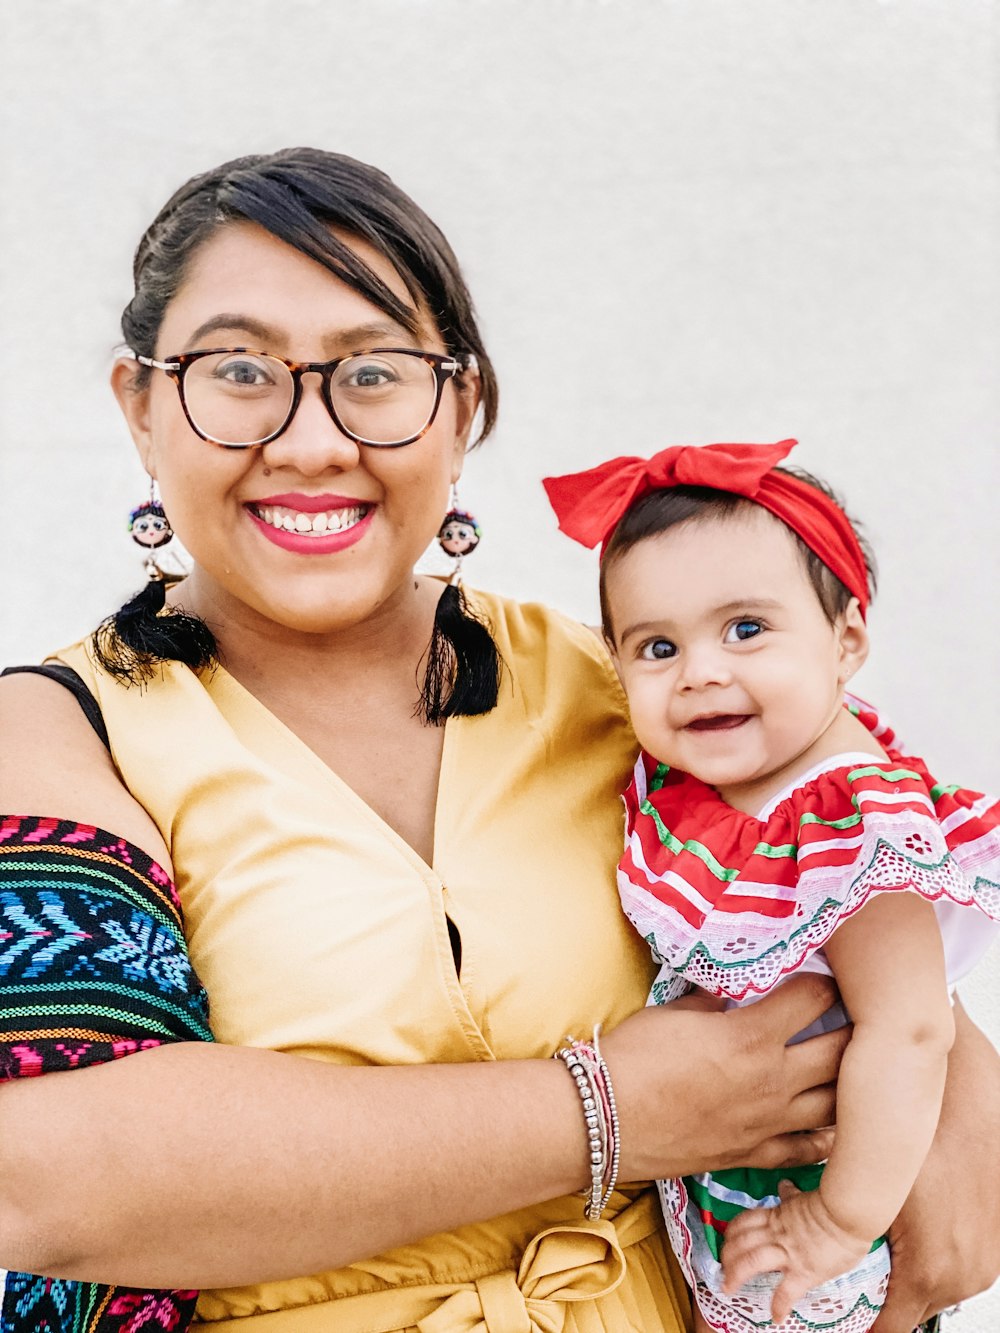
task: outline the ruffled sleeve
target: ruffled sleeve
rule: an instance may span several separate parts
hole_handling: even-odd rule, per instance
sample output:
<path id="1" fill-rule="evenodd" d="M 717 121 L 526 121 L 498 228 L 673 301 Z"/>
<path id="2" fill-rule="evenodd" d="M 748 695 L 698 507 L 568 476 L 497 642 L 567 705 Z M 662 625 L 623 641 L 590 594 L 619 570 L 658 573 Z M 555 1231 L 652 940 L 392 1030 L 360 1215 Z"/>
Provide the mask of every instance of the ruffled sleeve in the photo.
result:
<path id="1" fill-rule="evenodd" d="M 658 985 L 657 1000 L 663 1003 L 693 985 L 738 1001 L 765 992 L 822 946 L 839 924 L 880 892 L 911 891 L 929 901 L 976 909 L 985 937 L 991 933 L 987 921 L 1000 921 L 1000 805 L 994 798 L 935 783 L 921 761 L 892 752 L 888 759 L 822 773 L 794 791 L 763 821 L 728 807 L 711 787 L 643 756 L 637 764 L 626 800 L 626 846 L 619 870 L 619 888 L 626 913 L 670 972 Z"/>

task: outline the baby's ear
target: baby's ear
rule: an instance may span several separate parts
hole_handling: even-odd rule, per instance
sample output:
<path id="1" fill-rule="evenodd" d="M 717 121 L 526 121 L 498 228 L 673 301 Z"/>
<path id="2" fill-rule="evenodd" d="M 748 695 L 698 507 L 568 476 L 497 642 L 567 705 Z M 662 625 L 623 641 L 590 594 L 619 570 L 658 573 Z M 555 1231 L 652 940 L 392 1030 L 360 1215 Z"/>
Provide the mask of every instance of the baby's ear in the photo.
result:
<path id="1" fill-rule="evenodd" d="M 866 660 L 869 652 L 869 637 L 867 628 L 857 597 L 852 597 L 844 611 L 838 619 L 837 628 L 839 644 L 840 664 L 838 676 L 840 684 L 844 685 L 859 670 Z"/>

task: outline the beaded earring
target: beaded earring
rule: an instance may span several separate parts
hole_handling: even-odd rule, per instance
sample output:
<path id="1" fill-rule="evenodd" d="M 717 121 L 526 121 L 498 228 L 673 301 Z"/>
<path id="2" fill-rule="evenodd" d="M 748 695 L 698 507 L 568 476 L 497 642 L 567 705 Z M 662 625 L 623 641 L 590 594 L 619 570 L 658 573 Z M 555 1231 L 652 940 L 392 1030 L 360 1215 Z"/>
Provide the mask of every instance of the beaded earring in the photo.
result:
<path id="1" fill-rule="evenodd" d="M 135 542 L 149 552 L 164 546 L 172 540 L 174 534 L 162 504 L 157 496 L 155 480 L 151 478 L 149 499 L 129 512 L 128 531 Z M 151 579 L 163 579 L 163 574 L 151 553 L 144 563 L 147 576 Z"/>
<path id="2" fill-rule="evenodd" d="M 443 520 L 437 536 L 439 544 L 444 551 L 456 561 L 451 580 L 458 582 L 463 558 L 474 550 L 481 540 L 482 530 L 472 513 L 459 507 L 457 485 L 452 485 L 450 507 Z"/>
<path id="3" fill-rule="evenodd" d="M 453 484 L 449 509 L 438 532 L 439 545 L 455 562 L 450 578 L 437 603 L 432 639 L 427 652 L 419 715 L 429 724 L 440 725 L 450 716 L 477 716 L 491 711 L 497 704 L 501 667 L 499 652 L 489 627 L 469 605 L 461 585 L 461 568 L 464 557 L 478 546 L 482 530 L 472 514 L 459 507 L 457 489 Z"/>
<path id="4" fill-rule="evenodd" d="M 92 642 L 97 661 L 109 674 L 127 684 L 140 684 L 152 678 L 165 661 L 179 662 L 195 670 L 210 666 L 217 660 L 216 642 L 210 629 L 197 617 L 175 607 L 165 614 L 167 588 L 184 574 L 166 571 L 158 564 L 154 552 L 168 544 L 174 535 L 163 506 L 157 495 L 155 480 L 151 479 L 149 499 L 129 512 L 128 530 L 133 540 L 147 552 L 144 567 L 146 581 L 142 588 L 117 611 L 102 622 L 93 635 Z"/>

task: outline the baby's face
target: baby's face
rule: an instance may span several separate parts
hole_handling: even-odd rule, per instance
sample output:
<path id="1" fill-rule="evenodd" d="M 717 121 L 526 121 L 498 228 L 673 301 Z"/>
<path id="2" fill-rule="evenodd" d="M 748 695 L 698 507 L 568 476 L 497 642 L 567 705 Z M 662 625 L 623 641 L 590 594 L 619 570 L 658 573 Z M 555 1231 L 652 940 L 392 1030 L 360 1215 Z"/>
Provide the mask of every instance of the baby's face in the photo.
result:
<path id="1" fill-rule="evenodd" d="M 656 758 L 714 785 L 730 804 L 753 812 L 773 790 L 815 760 L 809 755 L 842 714 L 843 683 L 863 659 L 867 641 L 855 604 L 834 627 L 826 618 L 790 531 L 759 507 L 733 517 L 692 520 L 638 544 L 608 568 L 606 586 L 614 639 L 612 650 L 628 700 L 634 729 L 643 747 Z"/>

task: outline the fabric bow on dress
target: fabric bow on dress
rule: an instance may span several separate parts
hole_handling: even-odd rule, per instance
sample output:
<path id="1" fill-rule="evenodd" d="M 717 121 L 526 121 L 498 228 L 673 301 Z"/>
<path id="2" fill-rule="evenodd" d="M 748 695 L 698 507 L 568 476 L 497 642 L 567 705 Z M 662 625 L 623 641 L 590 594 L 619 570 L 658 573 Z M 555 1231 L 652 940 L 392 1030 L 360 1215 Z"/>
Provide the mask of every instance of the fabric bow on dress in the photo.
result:
<path id="1" fill-rule="evenodd" d="M 420 1333 L 559 1333 L 564 1327 L 567 1303 L 592 1300 L 610 1294 L 625 1276 L 625 1261 L 615 1228 L 610 1222 L 600 1221 L 576 1227 L 554 1227 L 534 1237 L 527 1248 L 516 1275 L 511 1269 L 481 1278 L 452 1295 L 416 1325 Z"/>

